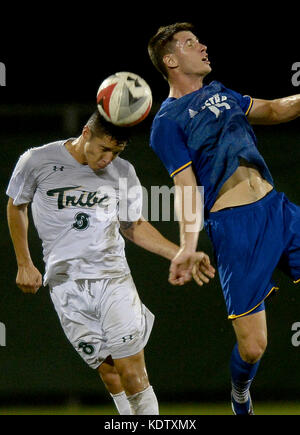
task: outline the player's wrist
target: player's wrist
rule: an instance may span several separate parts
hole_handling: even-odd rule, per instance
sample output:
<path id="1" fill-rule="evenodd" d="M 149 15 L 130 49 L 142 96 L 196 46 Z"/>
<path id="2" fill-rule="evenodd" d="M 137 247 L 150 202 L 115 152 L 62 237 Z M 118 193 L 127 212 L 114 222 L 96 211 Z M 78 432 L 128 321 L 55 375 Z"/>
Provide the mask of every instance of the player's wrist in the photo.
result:
<path id="1" fill-rule="evenodd" d="M 23 259 L 17 260 L 17 264 L 18 268 L 22 268 L 31 267 L 33 266 L 33 263 L 31 258 L 27 258 Z"/>
<path id="2" fill-rule="evenodd" d="M 187 237 L 186 239 L 181 242 L 181 250 L 185 252 L 186 253 L 192 254 L 196 252 L 197 246 L 197 241 L 195 237 L 190 237 L 192 238 Z"/>

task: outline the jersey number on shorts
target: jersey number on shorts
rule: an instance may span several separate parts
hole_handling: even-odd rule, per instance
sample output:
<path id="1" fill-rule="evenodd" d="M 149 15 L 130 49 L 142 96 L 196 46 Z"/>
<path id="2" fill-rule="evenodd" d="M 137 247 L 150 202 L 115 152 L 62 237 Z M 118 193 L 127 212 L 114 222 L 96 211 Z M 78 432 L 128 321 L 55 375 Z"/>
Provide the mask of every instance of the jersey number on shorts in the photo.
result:
<path id="1" fill-rule="evenodd" d="M 90 355 L 94 353 L 95 349 L 93 345 L 83 342 L 80 342 L 79 344 L 79 348 L 82 349 L 85 354 Z"/>

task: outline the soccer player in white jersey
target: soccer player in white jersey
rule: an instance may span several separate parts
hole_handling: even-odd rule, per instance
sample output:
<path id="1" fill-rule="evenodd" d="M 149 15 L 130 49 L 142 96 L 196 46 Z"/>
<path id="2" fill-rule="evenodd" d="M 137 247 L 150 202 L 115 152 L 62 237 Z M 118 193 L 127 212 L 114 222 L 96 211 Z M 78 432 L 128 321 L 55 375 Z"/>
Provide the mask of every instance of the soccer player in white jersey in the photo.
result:
<path id="1" fill-rule="evenodd" d="M 159 413 L 157 398 L 149 382 L 144 359 L 144 350 L 153 326 L 154 316 L 141 302 L 131 276 L 124 252 L 124 240 L 119 232 L 138 245 L 165 258 L 172 259 L 180 248 L 166 239 L 149 223 L 141 216 L 142 202 L 141 186 L 132 165 L 118 156 L 127 144 L 127 129 L 116 127 L 104 121 L 97 111 L 90 118 L 78 138 L 60 141 L 27 150 L 20 158 L 15 168 L 8 187 L 8 223 L 18 265 L 16 284 L 25 293 L 36 293 L 42 284 L 42 277 L 32 261 L 28 244 L 28 206 L 30 202 L 34 223 L 43 244 L 43 253 L 45 265 L 44 286 L 49 285 L 51 297 L 66 336 L 79 354 L 91 368 L 97 369 L 120 414 L 137 414 L 154 415 Z M 203 252 L 195 253 L 195 280 L 201 285 L 213 276 L 214 269 L 210 266 L 208 258 Z"/>

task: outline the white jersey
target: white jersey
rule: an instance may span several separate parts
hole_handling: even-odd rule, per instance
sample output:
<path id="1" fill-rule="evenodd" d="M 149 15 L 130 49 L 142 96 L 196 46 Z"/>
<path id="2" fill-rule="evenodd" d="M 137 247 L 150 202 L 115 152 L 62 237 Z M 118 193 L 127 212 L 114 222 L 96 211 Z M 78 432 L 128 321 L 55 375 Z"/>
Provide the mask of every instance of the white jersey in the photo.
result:
<path id="1" fill-rule="evenodd" d="M 63 276 L 73 279 L 92 279 L 121 277 L 130 272 L 125 256 L 124 247 L 125 243 L 119 231 L 119 220 L 136 221 L 141 217 L 142 203 L 142 189 L 133 166 L 125 160 L 118 157 L 104 169 L 93 171 L 89 166 L 78 163 L 65 147 L 66 140 L 30 149 L 21 156 L 16 166 L 7 189 L 7 195 L 13 198 L 14 206 L 32 202 L 32 213 L 35 226 L 42 241 L 45 266 L 44 285 Z"/>

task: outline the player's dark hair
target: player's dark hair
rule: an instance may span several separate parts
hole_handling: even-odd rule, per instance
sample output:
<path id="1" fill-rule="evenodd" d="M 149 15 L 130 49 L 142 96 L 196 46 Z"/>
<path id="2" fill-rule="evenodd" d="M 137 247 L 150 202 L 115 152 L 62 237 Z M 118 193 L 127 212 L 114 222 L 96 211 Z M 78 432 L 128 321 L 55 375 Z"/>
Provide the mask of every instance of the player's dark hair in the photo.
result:
<path id="1" fill-rule="evenodd" d="M 154 65 L 159 72 L 163 75 L 166 80 L 168 79 L 168 73 L 167 68 L 163 60 L 164 56 L 172 51 L 173 47 L 172 46 L 173 38 L 176 33 L 183 31 L 189 31 L 194 32 L 195 28 L 193 24 L 186 22 L 181 23 L 177 23 L 165 26 L 159 28 L 157 32 L 150 40 L 148 46 L 148 52 L 151 60 Z"/>
<path id="2" fill-rule="evenodd" d="M 91 132 L 92 136 L 101 137 L 105 135 L 109 136 L 117 141 L 118 145 L 122 145 L 127 143 L 130 139 L 131 134 L 130 133 L 130 129 L 126 127 L 120 127 L 115 125 L 110 122 L 106 121 L 102 115 L 101 115 L 97 109 L 90 117 L 86 124 L 89 128 Z"/>

